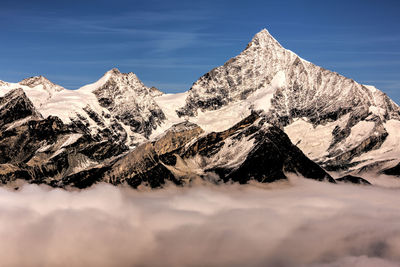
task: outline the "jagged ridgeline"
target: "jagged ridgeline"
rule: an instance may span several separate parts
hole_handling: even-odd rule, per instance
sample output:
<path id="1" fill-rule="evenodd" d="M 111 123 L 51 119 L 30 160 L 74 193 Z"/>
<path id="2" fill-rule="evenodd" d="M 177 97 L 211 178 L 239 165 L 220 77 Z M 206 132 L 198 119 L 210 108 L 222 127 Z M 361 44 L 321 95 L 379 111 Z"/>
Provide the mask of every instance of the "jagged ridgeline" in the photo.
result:
<path id="1" fill-rule="evenodd" d="M 372 172 L 399 176 L 400 150 L 400 108 L 389 98 L 375 87 L 360 84 L 336 73 L 314 65 L 281 46 L 266 30 L 261 30 L 251 41 L 242 53 L 199 78 L 187 92 L 178 94 L 165 94 L 155 88 L 145 86 L 134 73 L 123 73 L 113 68 L 96 82 L 76 90 L 69 90 L 53 83 L 42 76 L 28 78 L 18 83 L 0 82 L 0 178 L 3 183 L 11 183 L 18 179 L 60 187 L 73 186 L 83 188 L 98 182 L 106 182 L 114 184 L 128 184 L 135 188 L 143 186 L 160 187 L 167 183 L 185 185 L 197 181 L 210 181 L 216 183 L 233 182 L 246 183 L 251 180 L 266 182 L 286 179 L 288 173 L 295 173 L 311 179 L 335 182 L 332 176 L 344 176 L 337 181 L 368 183 L 360 177 Z"/>

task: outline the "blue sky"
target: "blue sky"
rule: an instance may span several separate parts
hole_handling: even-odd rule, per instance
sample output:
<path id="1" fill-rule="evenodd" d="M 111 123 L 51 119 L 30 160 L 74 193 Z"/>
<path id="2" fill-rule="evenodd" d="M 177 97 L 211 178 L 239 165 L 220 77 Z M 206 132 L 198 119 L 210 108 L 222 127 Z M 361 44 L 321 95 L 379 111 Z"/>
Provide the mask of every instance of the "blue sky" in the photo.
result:
<path id="1" fill-rule="evenodd" d="M 74 89 L 97 80 L 109 69 L 116 67 L 123 72 L 135 72 L 146 85 L 155 86 L 166 92 L 184 92 L 203 74 L 241 52 L 256 33 L 265 27 L 285 47 L 295 52 L 309 61 L 363 83 L 376 85 L 400 104 L 400 1 L 384 0 L 310 1 L 237 1 L 233 0 L 163 1 L 148 0 L 144 1 L 40 1 L 16 1 L 0 0 L 0 80 L 16 82 L 24 78 L 40 74 L 67 88 Z"/>

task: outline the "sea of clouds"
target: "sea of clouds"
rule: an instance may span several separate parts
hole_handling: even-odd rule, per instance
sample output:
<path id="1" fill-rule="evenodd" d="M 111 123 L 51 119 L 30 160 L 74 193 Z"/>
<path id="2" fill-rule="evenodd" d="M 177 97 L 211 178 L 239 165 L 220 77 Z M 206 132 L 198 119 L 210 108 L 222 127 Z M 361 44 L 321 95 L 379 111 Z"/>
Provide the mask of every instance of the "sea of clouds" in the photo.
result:
<path id="1" fill-rule="evenodd" d="M 34 185 L 25 185 L 16 191 L 0 187 L 0 266 L 7 266 L 283 266 L 361 266 L 400 266 L 400 189 L 345 184 L 337 185 L 291 177 L 290 182 L 282 182 L 266 185 L 255 184 L 245 185 L 200 185 L 187 188 L 170 187 L 149 192 L 100 184 L 89 189 L 78 191 L 69 191 Z"/>

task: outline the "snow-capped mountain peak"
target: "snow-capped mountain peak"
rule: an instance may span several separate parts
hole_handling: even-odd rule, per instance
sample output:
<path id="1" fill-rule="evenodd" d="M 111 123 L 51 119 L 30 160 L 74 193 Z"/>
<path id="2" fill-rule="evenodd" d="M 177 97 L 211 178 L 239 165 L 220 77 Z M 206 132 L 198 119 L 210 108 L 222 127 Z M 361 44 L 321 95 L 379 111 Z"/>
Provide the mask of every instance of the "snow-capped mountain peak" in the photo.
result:
<path id="1" fill-rule="evenodd" d="M 37 76 L 33 77 L 27 78 L 19 82 L 20 85 L 27 86 L 31 88 L 40 87 L 45 90 L 51 95 L 57 92 L 64 90 L 64 88 L 52 82 L 45 77 L 41 75 Z"/>
<path id="2" fill-rule="evenodd" d="M 30 101 L 32 101 L 36 108 L 40 107 L 51 99 L 55 95 L 63 91 L 65 91 L 64 88 L 50 81 L 43 76 L 36 76 L 27 78 L 17 83 L 0 82 L 0 96 L 4 95 L 12 90 L 20 88 L 24 90 L 25 94 L 29 97 Z"/>
<path id="3" fill-rule="evenodd" d="M 113 68 L 105 73 L 99 80 L 94 83 L 86 85 L 80 88 L 79 87 L 79 91 L 87 91 L 100 93 L 100 91 L 105 91 L 109 90 L 123 94 L 125 94 L 128 92 L 134 92 L 145 91 L 145 93 L 149 93 L 150 95 L 157 96 L 164 94 L 154 87 L 150 88 L 144 85 L 142 81 L 138 78 L 136 74 L 132 72 L 124 73 L 120 72 L 118 68 Z"/>
<path id="4" fill-rule="evenodd" d="M 373 87 L 363 85 L 343 76 L 315 65 L 301 58 L 293 52 L 282 47 L 279 42 L 265 29 L 256 34 L 243 52 L 229 60 L 225 64 L 210 71 L 197 80 L 188 92 L 185 105 L 176 111 L 179 116 L 196 117 L 219 110 L 224 111 L 229 110 L 231 118 L 240 118 L 242 114 L 249 114 L 251 110 L 263 110 L 270 122 L 280 127 L 284 127 L 291 139 L 311 158 L 332 169 L 343 166 L 364 153 L 380 147 L 388 135 L 384 122 L 390 120 L 400 120 L 400 108 L 382 92 Z"/>

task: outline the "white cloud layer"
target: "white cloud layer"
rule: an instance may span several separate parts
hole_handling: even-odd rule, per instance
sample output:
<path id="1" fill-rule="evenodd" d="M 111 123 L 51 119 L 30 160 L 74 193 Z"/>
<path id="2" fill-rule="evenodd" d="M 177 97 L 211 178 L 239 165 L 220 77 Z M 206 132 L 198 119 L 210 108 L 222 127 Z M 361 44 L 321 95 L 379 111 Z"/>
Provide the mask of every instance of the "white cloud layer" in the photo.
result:
<path id="1" fill-rule="evenodd" d="M 107 185 L 99 185 L 87 190 L 71 192 L 32 185 L 27 185 L 14 192 L 0 187 L 0 266 L 305 266 L 322 266 L 326 267 L 341 266 L 400 266 L 400 189 L 350 185 L 335 185 L 294 178 L 290 184 L 285 182 L 271 185 L 249 185 L 197 186 L 190 188 L 170 188 L 148 192 L 140 192 L 125 188 L 118 188 Z"/>

